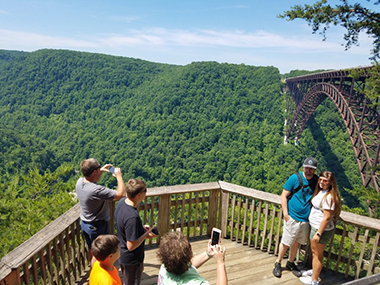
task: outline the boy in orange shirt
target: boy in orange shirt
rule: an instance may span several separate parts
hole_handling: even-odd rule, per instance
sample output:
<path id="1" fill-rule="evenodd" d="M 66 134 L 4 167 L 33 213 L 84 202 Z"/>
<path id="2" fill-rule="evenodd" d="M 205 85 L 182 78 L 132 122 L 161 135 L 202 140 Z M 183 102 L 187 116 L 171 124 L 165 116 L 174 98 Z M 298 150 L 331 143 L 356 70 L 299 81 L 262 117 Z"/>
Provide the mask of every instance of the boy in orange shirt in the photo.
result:
<path id="1" fill-rule="evenodd" d="M 93 255 L 96 259 L 91 271 L 89 281 L 89 285 L 122 285 L 121 280 L 118 274 L 118 271 L 114 265 L 114 263 L 120 256 L 119 238 L 115 235 L 107 234 L 109 235 L 100 235 L 93 241 L 91 249 Z"/>

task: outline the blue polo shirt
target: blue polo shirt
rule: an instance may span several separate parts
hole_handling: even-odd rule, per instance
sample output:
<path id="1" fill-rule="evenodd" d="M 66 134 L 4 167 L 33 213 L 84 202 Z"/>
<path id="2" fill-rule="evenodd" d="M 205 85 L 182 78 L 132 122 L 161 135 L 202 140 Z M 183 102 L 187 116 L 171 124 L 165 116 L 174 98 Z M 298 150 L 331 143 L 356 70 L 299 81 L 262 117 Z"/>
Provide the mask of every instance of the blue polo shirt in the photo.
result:
<path id="1" fill-rule="evenodd" d="M 303 180 L 305 198 L 304 200 L 303 194 L 301 189 L 294 194 L 292 198 L 288 202 L 288 212 L 291 218 L 297 221 L 303 222 L 307 222 L 311 209 L 311 203 L 310 201 L 316 185 L 314 183 L 313 189 L 309 186 L 316 180 L 312 179 L 308 180 L 304 177 L 303 172 L 300 172 L 301 176 Z M 293 192 L 299 185 L 299 179 L 295 173 L 291 175 L 284 185 L 283 188 L 288 191 Z"/>

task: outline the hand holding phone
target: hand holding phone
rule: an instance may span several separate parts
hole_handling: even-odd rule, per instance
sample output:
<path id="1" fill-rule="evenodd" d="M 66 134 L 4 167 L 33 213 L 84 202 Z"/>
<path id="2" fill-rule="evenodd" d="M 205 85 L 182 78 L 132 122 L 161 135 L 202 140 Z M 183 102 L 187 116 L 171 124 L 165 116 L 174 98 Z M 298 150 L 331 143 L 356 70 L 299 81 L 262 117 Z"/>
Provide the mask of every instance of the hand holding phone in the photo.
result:
<path id="1" fill-rule="evenodd" d="M 110 168 L 108 170 L 112 173 L 110 174 L 115 174 L 115 170 L 113 166 L 110 166 L 112 167 L 108 167 Z"/>
<path id="2" fill-rule="evenodd" d="M 154 235 L 159 235 L 159 232 L 157 227 L 155 227 L 152 229 L 152 233 L 156 234 Z"/>
<path id="3" fill-rule="evenodd" d="M 211 246 L 215 245 L 220 244 L 221 238 L 221 230 L 216 228 L 214 228 L 212 229 L 211 238 Z"/>

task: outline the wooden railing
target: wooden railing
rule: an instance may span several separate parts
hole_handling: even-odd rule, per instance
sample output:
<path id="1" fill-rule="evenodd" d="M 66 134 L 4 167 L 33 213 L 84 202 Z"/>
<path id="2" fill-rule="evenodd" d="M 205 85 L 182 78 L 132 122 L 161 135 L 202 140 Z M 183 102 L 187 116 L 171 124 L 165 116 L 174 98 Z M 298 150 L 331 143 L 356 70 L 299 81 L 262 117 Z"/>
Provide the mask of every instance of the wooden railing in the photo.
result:
<path id="1" fill-rule="evenodd" d="M 141 214 L 144 224 L 157 225 L 160 231 L 161 235 L 171 230 L 181 230 L 189 237 L 210 235 L 212 227 L 216 226 L 222 229 L 224 237 L 272 254 L 278 254 L 278 246 L 281 238 L 282 218 L 282 213 L 280 205 L 280 197 L 276 195 L 220 181 L 219 182 L 152 188 L 148 189 L 148 196 L 140 206 Z M 83 274 L 89 265 L 87 256 L 88 252 L 80 233 L 79 206 L 78 204 L 0 260 L 0 285 L 9 284 L 74 284 Z M 326 247 L 325 256 L 325 267 L 329 268 L 341 273 L 358 278 L 380 273 L 379 249 L 380 222 L 378 220 L 349 213 L 343 211 L 333 241 Z M 307 261 L 310 256 L 304 247 L 297 255 L 298 260 Z M 158 243 L 160 239 L 152 239 L 149 243 Z M 110 226 L 113 233 L 114 227 Z"/>

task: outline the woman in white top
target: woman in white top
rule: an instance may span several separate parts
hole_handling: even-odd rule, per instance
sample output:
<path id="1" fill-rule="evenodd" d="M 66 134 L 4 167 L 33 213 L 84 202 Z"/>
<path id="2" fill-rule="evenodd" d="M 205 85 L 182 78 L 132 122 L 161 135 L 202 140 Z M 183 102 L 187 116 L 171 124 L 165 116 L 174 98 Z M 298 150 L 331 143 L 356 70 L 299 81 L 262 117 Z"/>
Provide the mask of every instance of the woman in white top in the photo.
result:
<path id="1" fill-rule="evenodd" d="M 311 227 L 310 238 L 312 254 L 313 255 L 312 262 L 312 271 L 305 272 L 303 277 L 300 277 L 300 281 L 306 284 L 319 285 L 319 276 L 322 269 L 323 255 L 326 244 L 333 237 L 335 228 L 334 220 L 339 216 L 341 208 L 341 198 L 336 183 L 335 175 L 329 171 L 324 171 L 320 173 L 318 183 L 311 199 L 312 208 L 309 217 L 309 223 Z"/>

